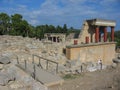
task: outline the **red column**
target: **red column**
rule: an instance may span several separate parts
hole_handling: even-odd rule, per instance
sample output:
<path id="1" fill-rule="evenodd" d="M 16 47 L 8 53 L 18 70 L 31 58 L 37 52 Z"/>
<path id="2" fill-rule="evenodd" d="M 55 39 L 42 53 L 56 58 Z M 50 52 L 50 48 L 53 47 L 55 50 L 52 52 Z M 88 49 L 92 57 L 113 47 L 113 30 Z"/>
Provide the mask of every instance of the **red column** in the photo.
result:
<path id="1" fill-rule="evenodd" d="M 89 38 L 90 37 L 86 36 L 86 44 L 90 43 L 89 42 Z"/>
<path id="2" fill-rule="evenodd" d="M 74 45 L 77 45 L 78 44 L 78 40 L 74 40 Z"/>
<path id="3" fill-rule="evenodd" d="M 99 42 L 99 27 L 96 27 L 95 34 L 95 41 L 96 43 Z"/>
<path id="4" fill-rule="evenodd" d="M 111 41 L 114 41 L 114 27 L 111 27 Z"/>
<path id="5" fill-rule="evenodd" d="M 107 27 L 104 27 L 104 42 L 108 41 L 107 40 Z"/>

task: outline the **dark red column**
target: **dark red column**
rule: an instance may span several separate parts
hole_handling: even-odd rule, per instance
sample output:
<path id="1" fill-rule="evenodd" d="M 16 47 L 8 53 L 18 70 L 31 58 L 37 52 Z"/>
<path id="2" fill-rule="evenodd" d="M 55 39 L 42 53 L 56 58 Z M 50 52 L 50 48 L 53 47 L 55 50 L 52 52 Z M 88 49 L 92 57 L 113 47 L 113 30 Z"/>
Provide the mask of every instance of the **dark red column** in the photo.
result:
<path id="1" fill-rule="evenodd" d="M 96 43 L 99 42 L 99 27 L 96 27 L 95 34 L 95 41 Z"/>
<path id="2" fill-rule="evenodd" d="M 107 27 L 104 27 L 104 42 L 108 41 L 107 40 Z"/>
<path id="3" fill-rule="evenodd" d="M 89 38 L 90 37 L 86 36 L 86 44 L 90 43 L 89 42 Z"/>
<path id="4" fill-rule="evenodd" d="M 78 44 L 78 40 L 74 40 L 74 45 L 77 45 Z"/>
<path id="5" fill-rule="evenodd" d="M 111 41 L 114 41 L 114 27 L 111 27 Z"/>

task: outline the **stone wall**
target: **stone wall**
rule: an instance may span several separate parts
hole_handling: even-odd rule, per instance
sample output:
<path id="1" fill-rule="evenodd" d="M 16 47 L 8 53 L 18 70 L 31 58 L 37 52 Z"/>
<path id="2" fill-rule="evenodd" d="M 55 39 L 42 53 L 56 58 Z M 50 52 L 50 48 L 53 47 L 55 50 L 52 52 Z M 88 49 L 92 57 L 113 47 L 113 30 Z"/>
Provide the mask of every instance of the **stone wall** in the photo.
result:
<path id="1" fill-rule="evenodd" d="M 46 40 L 50 40 L 49 39 L 54 42 L 65 42 L 66 39 L 66 35 L 62 33 L 45 33 L 44 36 Z M 54 41 L 54 39 L 55 39 L 55 40 Z"/>
<path id="2" fill-rule="evenodd" d="M 108 43 L 100 43 L 96 44 L 98 43 L 92 44 L 87 44 L 79 45 L 75 45 L 67 46 L 66 51 L 66 57 L 71 60 L 80 60 L 82 62 L 99 62 L 97 61 L 101 59 L 104 64 L 110 64 L 112 63 L 112 59 L 115 58 L 115 43 L 110 42 Z"/>
<path id="3" fill-rule="evenodd" d="M 79 36 L 79 41 L 78 39 L 79 43 L 85 43 L 85 40 L 86 36 L 89 37 L 89 42 L 95 42 L 95 32 L 94 27 L 88 25 L 90 24 L 86 21 L 85 21 L 82 28 L 81 32 Z"/>
<path id="4" fill-rule="evenodd" d="M 20 36 L 12 36 L 2 35 L 4 36 L 0 36 L 0 56 L 6 56 L 11 58 L 13 60 L 14 58 L 16 62 L 16 57 L 17 55 L 21 62 L 24 62 L 24 60 L 29 60 L 27 61 L 32 62 L 32 56 L 33 54 L 38 55 L 47 59 L 54 60 L 52 61 L 57 61 L 59 63 L 63 63 L 67 60 L 64 54 L 63 53 L 63 48 L 65 48 L 66 43 L 54 43 L 56 42 L 49 43 L 43 42 L 39 40 L 37 40 L 34 38 L 27 38 L 29 37 L 24 38 Z M 40 60 L 34 60 L 38 62 Z"/>

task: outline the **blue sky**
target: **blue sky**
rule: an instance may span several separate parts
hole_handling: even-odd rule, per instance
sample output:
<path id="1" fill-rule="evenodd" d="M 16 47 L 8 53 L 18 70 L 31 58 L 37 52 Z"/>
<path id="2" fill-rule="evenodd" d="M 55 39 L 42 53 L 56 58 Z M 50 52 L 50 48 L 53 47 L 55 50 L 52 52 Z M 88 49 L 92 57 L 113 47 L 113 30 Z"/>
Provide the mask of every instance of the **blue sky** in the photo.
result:
<path id="1" fill-rule="evenodd" d="M 118 30 L 119 29 L 120 31 L 120 0 L 0 0 L 0 12 L 4 12 L 10 15 L 13 14 L 18 13 L 22 15 L 24 19 L 28 21 L 30 24 L 35 25 L 41 25 L 46 24 L 50 25 L 51 24 L 56 26 L 59 25 L 64 26 L 62 25 L 67 24 L 68 28 L 69 27 L 73 26 L 72 27 L 80 29 L 81 27 L 82 29 L 82 25 L 84 21 L 84 20 L 89 19 L 98 18 L 114 20 L 117 22 L 116 28 L 114 29 Z"/>

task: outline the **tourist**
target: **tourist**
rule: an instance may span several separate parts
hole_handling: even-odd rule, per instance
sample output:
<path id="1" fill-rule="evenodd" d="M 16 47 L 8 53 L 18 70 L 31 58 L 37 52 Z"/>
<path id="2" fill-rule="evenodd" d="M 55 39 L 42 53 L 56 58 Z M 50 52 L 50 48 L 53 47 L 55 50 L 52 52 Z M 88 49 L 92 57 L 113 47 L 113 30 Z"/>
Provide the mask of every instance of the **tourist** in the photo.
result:
<path id="1" fill-rule="evenodd" d="M 100 70 L 102 70 L 102 60 L 98 60 L 98 65 L 100 66 Z"/>

